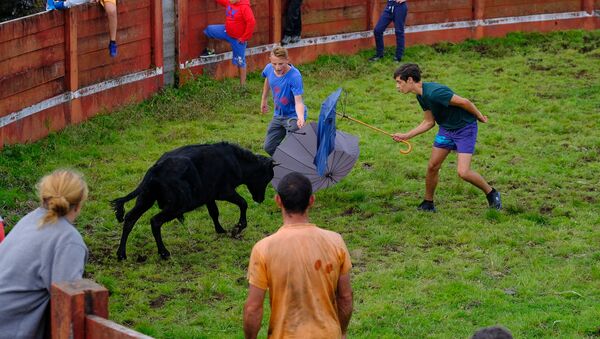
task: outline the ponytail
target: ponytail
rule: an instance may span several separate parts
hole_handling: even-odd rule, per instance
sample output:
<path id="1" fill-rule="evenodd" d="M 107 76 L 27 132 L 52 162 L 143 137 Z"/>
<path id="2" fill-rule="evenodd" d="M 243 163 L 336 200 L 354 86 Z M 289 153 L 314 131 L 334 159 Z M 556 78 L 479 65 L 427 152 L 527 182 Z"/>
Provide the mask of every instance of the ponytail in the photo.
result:
<path id="1" fill-rule="evenodd" d="M 38 192 L 42 206 L 48 210 L 46 214 L 40 222 L 40 228 L 47 224 L 52 224 L 57 222 L 60 217 L 64 217 L 73 209 L 80 205 L 87 199 L 88 191 L 87 185 L 80 174 L 67 170 L 57 170 L 42 178 L 38 184 Z"/>

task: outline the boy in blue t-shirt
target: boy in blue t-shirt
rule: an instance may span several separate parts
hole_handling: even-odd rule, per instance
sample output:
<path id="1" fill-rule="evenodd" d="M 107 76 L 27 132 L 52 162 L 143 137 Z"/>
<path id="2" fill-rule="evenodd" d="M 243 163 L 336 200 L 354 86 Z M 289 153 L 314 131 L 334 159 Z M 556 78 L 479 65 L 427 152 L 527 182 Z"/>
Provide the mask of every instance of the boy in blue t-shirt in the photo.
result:
<path id="1" fill-rule="evenodd" d="M 267 113 L 269 109 L 267 102 L 269 90 L 273 93 L 274 111 L 274 115 L 268 127 L 264 144 L 264 149 L 269 155 L 273 155 L 277 147 L 284 138 L 287 132 L 293 132 L 304 126 L 307 110 L 302 100 L 303 88 L 302 77 L 298 69 L 289 63 L 288 53 L 285 48 L 278 46 L 273 49 L 270 55 L 270 62 L 263 70 L 262 75 L 265 79 L 261 101 L 261 113 Z"/>
<path id="2" fill-rule="evenodd" d="M 489 185 L 482 176 L 470 168 L 472 157 L 475 147 L 478 129 L 477 122 L 487 123 L 488 118 L 482 114 L 472 102 L 455 94 L 451 89 L 446 86 L 431 82 L 421 82 L 421 73 L 417 64 L 404 64 L 395 71 L 394 77 L 398 91 L 405 94 L 410 93 L 416 94 L 419 103 L 424 112 L 424 120 L 416 127 L 406 133 L 397 133 L 392 136 L 395 141 L 407 140 L 425 132 L 434 127 L 437 122 L 439 126 L 439 131 L 434 140 L 432 152 L 427 169 L 425 198 L 418 208 L 420 210 L 434 212 L 436 211 L 433 200 L 434 194 L 438 181 L 440 168 L 450 151 L 455 150 L 458 154 L 457 172 L 461 178 L 479 188 L 485 193 L 490 207 L 500 210 L 502 206 L 499 192 Z"/>

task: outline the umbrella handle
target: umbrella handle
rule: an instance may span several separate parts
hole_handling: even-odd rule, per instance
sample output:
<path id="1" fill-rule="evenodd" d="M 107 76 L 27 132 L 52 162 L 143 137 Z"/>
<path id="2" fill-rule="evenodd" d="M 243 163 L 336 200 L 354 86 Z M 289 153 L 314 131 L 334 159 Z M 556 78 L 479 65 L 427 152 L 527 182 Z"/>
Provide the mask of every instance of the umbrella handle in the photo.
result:
<path id="1" fill-rule="evenodd" d="M 412 150 L 412 144 L 407 141 L 403 140 L 399 141 L 407 145 L 408 148 L 405 150 L 400 150 L 398 151 L 402 154 L 407 154 L 411 152 Z"/>
<path id="2" fill-rule="evenodd" d="M 363 125 L 374 130 L 391 137 L 393 136 L 392 134 L 376 127 L 363 122 L 357 119 L 351 117 L 344 114 L 341 114 L 342 117 L 358 123 Z M 412 146 L 409 142 L 405 140 L 403 140 L 399 141 L 405 144 L 409 147 L 405 150 L 400 150 L 401 155 L 402 154 L 407 154 L 411 152 L 412 150 Z"/>

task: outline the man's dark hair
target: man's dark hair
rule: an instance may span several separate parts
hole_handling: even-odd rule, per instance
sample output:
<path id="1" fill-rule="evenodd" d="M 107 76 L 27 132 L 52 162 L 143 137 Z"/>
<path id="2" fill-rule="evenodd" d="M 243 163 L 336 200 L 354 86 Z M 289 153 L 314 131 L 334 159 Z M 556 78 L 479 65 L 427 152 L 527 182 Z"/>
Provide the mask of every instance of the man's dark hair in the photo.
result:
<path id="1" fill-rule="evenodd" d="M 499 326 L 492 326 L 490 327 L 483 328 L 479 330 L 473 335 L 471 339 L 513 339 L 512 333 L 503 327 Z"/>
<path id="2" fill-rule="evenodd" d="M 399 77 L 402 81 L 407 81 L 409 77 L 411 77 L 415 83 L 421 81 L 421 71 L 418 65 L 416 64 L 411 63 L 407 63 L 400 66 L 394 73 L 394 80 Z"/>
<path id="3" fill-rule="evenodd" d="M 312 194 L 312 185 L 309 179 L 301 173 L 293 172 L 284 176 L 277 186 L 277 191 L 281 199 L 284 208 L 287 213 L 304 213 L 308 207 L 310 198 Z"/>

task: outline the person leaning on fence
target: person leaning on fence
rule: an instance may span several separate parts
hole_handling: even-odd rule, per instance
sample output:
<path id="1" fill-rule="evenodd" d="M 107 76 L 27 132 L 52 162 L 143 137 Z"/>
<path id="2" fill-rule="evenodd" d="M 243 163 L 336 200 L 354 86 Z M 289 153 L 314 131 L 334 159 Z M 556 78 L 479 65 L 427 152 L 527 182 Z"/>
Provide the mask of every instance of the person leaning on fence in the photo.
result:
<path id="1" fill-rule="evenodd" d="M 382 59 L 384 55 L 384 44 L 383 35 L 388 25 L 393 21 L 394 23 L 396 42 L 396 49 L 394 61 L 401 62 L 404 53 L 405 43 L 404 27 L 408 9 L 406 0 L 387 0 L 385 7 L 374 29 L 374 37 L 376 45 L 376 55 L 372 57 L 368 61 L 376 61 Z"/>
<path id="2" fill-rule="evenodd" d="M 245 52 L 248 40 L 252 37 L 256 23 L 252 10 L 250 6 L 249 0 L 216 0 L 218 3 L 226 8 L 226 19 L 225 24 L 215 25 L 210 25 L 204 30 L 204 34 L 209 38 L 223 40 L 227 41 L 231 45 L 232 51 L 232 62 L 238 69 L 240 80 L 240 85 L 245 87 L 246 79 L 246 61 Z M 202 53 L 201 57 L 208 57 L 215 53 L 214 49 L 207 47 Z"/>
<path id="3" fill-rule="evenodd" d="M 117 0 L 69 0 L 63 1 L 47 0 L 46 10 L 63 10 L 73 6 L 88 3 L 94 3 L 99 2 L 103 6 L 108 18 L 110 40 L 108 47 L 109 55 L 114 58 L 118 55 L 116 38 L 117 34 Z"/>
<path id="4" fill-rule="evenodd" d="M 271 311 L 268 333 L 268 338 L 345 338 L 352 311 L 353 298 L 349 272 L 352 266 L 348 250 L 340 234 L 320 228 L 309 222 L 308 211 L 315 201 L 310 180 L 300 173 L 292 172 L 283 177 L 278 185 L 275 201 L 282 214 L 283 224 L 276 233 L 261 240 L 252 248 L 248 270 L 249 292 L 244 309 L 244 330 L 246 338 L 256 338 L 261 326 L 265 294 L 268 289 Z"/>
<path id="5" fill-rule="evenodd" d="M 416 94 L 416 98 L 424 112 L 424 120 L 416 127 L 406 133 L 399 133 L 393 134 L 393 139 L 398 142 L 412 138 L 429 130 L 438 124 L 440 129 L 435 137 L 426 175 L 426 188 L 424 200 L 418 207 L 419 210 L 432 212 L 436 211 L 433 200 L 439 177 L 439 171 L 443 162 L 452 150 L 458 151 L 457 173 L 461 178 L 482 190 L 486 195 L 489 206 L 498 210 L 502 208 L 500 193 L 490 186 L 486 180 L 478 173 L 471 169 L 471 164 L 476 142 L 478 130 L 477 120 L 486 124 L 488 120 L 471 101 L 456 95 L 449 87 L 433 82 L 422 82 L 420 67 L 415 64 L 404 64 L 397 69 L 393 75 L 398 91 L 405 94 L 409 93 Z"/>
<path id="6" fill-rule="evenodd" d="M 58 170 L 41 179 L 38 185 L 38 190 L 41 206 L 25 216 L 14 226 L 0 245 L 0 338 L 44 338 L 50 330 L 46 327 L 51 283 L 81 279 L 88 253 L 85 243 L 73 223 L 80 213 L 88 194 L 88 188 L 81 175 L 67 170 Z"/>
<path id="7" fill-rule="evenodd" d="M 264 144 L 264 149 L 269 155 L 273 155 L 276 149 L 288 132 L 293 132 L 304 126 L 307 114 L 307 110 L 303 102 L 303 83 L 302 76 L 299 70 L 289 63 L 288 51 L 284 48 L 280 46 L 275 46 L 270 55 L 270 62 L 263 70 L 262 75 L 265 79 L 261 99 L 261 112 L 266 114 L 269 110 L 267 102 L 269 91 L 271 91 L 273 96 L 274 110 L 274 115 L 268 127 Z"/>

